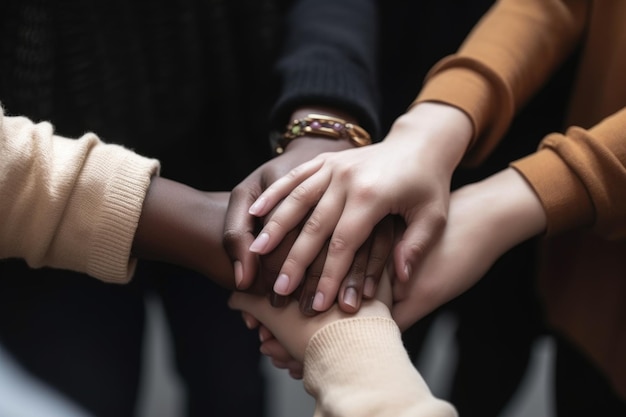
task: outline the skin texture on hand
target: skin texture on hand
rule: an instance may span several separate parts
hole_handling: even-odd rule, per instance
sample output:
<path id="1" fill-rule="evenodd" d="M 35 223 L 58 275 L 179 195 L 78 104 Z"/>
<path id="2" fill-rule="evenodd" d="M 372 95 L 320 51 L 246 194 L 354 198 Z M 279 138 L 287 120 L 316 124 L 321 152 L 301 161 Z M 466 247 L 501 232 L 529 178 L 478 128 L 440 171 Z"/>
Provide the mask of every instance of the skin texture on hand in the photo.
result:
<path id="1" fill-rule="evenodd" d="M 270 216 L 250 249 L 260 254 L 268 253 L 298 224 L 305 223 L 282 268 L 274 289 L 279 294 L 290 294 L 298 287 L 306 270 L 329 239 L 328 254 L 319 283 L 313 309 L 324 312 L 334 302 L 341 281 L 348 271 L 357 251 L 383 218 L 390 215 L 400 215 L 408 226 L 401 240 L 396 244 L 394 256 L 396 273 L 402 279 L 407 279 L 411 271 L 438 237 L 446 222 L 451 176 L 466 150 L 472 135 L 472 127 L 469 118 L 458 109 L 441 104 L 423 103 L 416 106 L 398 119 L 383 142 L 360 148 L 320 155 L 311 161 L 296 167 L 265 190 L 250 209 L 251 213 L 259 217 Z"/>
<path id="2" fill-rule="evenodd" d="M 303 136 L 290 142 L 284 153 L 267 162 L 258 168 L 232 190 L 225 222 L 223 243 L 233 263 L 237 288 L 242 290 L 248 288 L 259 274 L 266 279 L 271 279 L 273 286 L 277 273 L 272 278 L 268 270 L 259 271 L 259 266 L 274 264 L 264 260 L 249 249 L 264 221 L 248 212 L 249 207 L 269 185 L 286 174 L 293 168 L 325 152 L 335 152 L 352 148 L 352 144 L 348 141 Z M 381 222 L 378 233 L 369 241 L 360 246 L 360 255 L 342 277 L 339 304 L 346 312 L 353 312 L 359 309 L 362 297 L 368 298 L 373 295 L 384 264 L 391 251 L 392 229 L 387 222 Z M 319 258 L 315 265 L 309 270 L 302 286 L 288 293 L 280 293 L 285 296 L 294 293 L 299 297 L 302 311 L 313 315 L 312 303 L 320 274 L 324 258 L 321 247 L 317 254 Z M 350 122 L 357 122 L 345 114 L 326 108 L 302 108 L 293 113 L 293 118 L 303 117 L 310 113 L 319 113 L 338 117 Z M 278 305 L 286 300 L 282 297 L 274 297 Z M 299 225 L 295 223 L 292 230 L 299 231 Z M 270 254 L 269 250 L 262 255 Z"/>
<path id="3" fill-rule="evenodd" d="M 521 176 L 513 168 L 508 168 L 480 182 L 463 187 L 452 193 L 448 222 L 440 238 L 418 268 L 407 282 L 394 282 L 394 302 L 392 313 L 401 330 L 405 330 L 427 314 L 464 292 L 479 281 L 498 258 L 514 246 L 544 231 L 546 226 L 546 215 L 536 194 Z"/>

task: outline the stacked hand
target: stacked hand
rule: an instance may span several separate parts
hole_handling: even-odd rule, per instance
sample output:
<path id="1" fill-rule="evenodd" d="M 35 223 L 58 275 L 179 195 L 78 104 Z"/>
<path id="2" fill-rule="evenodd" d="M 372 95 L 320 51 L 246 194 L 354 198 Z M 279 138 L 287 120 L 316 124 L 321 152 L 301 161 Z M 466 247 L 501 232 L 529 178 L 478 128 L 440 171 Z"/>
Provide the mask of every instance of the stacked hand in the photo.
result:
<path id="1" fill-rule="evenodd" d="M 377 287 L 376 298 L 369 300 L 363 301 L 360 309 L 354 314 L 345 313 L 336 304 L 325 312 L 312 317 L 303 314 L 299 311 L 297 302 L 292 300 L 284 308 L 274 308 L 269 302 L 267 297 L 240 292 L 234 292 L 229 301 L 229 306 L 234 309 L 241 310 L 246 325 L 251 329 L 258 328 L 261 341 L 261 352 L 270 357 L 274 366 L 283 369 L 288 369 L 291 376 L 297 379 L 301 379 L 303 374 L 303 363 L 307 346 L 314 334 L 325 326 L 338 320 L 354 317 L 391 317 L 389 309 L 391 302 L 391 289 L 388 277 L 384 275 Z"/>
<path id="2" fill-rule="evenodd" d="M 406 329 L 433 310 L 462 293 L 478 282 L 496 260 L 513 246 L 544 231 L 546 223 L 545 213 L 537 197 L 522 177 L 511 167 L 480 182 L 466 186 L 452 193 L 448 222 L 443 232 L 418 268 L 412 274 L 408 281 L 393 280 L 393 295 L 392 316 L 402 331 Z M 337 318 L 337 308 L 333 306 L 329 311 L 330 317 L 324 313 L 318 316 L 318 321 L 310 322 L 297 314 L 293 319 L 287 310 L 272 311 L 261 308 L 264 303 L 258 299 L 250 308 L 242 295 L 234 295 L 231 306 L 249 312 L 244 316 L 250 328 L 259 326 L 263 353 L 269 356 L 277 367 L 289 369 L 292 376 L 297 378 L 302 376 L 302 354 L 310 337 L 310 329 L 319 327 L 327 317 Z M 288 332 L 280 320 L 292 320 L 304 329 L 302 337 L 298 331 Z M 364 303 L 362 309 L 369 304 Z"/>
<path id="3" fill-rule="evenodd" d="M 285 259 L 286 252 L 278 248 L 278 241 L 270 249 L 264 250 L 261 257 L 249 250 L 261 225 L 265 220 L 248 213 L 248 209 L 252 204 L 270 184 L 287 174 L 292 168 L 311 159 L 322 152 L 329 154 L 354 147 L 346 140 L 336 140 L 304 136 L 290 142 L 285 152 L 269 161 L 257 169 L 232 190 L 225 222 L 223 243 L 233 263 L 237 288 L 244 291 L 252 286 L 277 290 L 274 282 Z M 339 292 L 339 305 L 344 311 L 354 312 L 359 309 L 362 298 L 371 298 L 375 293 L 378 281 L 391 250 L 393 226 L 390 219 L 378 222 L 376 229 L 369 239 L 363 239 L 355 249 L 358 254 L 354 260 L 348 263 Z M 299 282 L 287 291 L 275 291 L 272 298 L 274 304 L 278 306 L 286 302 L 285 296 L 292 294 L 300 300 L 302 311 L 314 315 L 312 305 L 317 285 L 326 257 L 325 246 L 329 242 L 325 239 L 310 260 L 311 267 L 306 271 L 306 280 L 304 268 Z M 295 222 L 282 235 L 281 248 L 290 247 L 300 232 L 299 222 Z M 309 112 L 331 114 L 325 109 L 301 109 L 293 115 L 297 118 Z M 338 114 L 342 119 L 352 120 L 342 114 Z M 337 294 L 337 288 L 334 289 L 333 303 Z"/>
<path id="4" fill-rule="evenodd" d="M 268 216 L 264 226 L 249 250 L 263 255 L 271 252 L 291 230 L 303 223 L 302 229 L 280 270 L 274 289 L 277 294 L 287 295 L 296 291 L 309 267 L 327 243 L 328 254 L 324 263 L 312 307 L 317 311 L 324 311 L 334 303 L 341 283 L 348 272 L 356 254 L 382 220 L 391 215 L 400 215 L 407 224 L 407 229 L 395 249 L 395 270 L 400 279 L 407 280 L 439 235 L 446 223 L 451 176 L 467 148 L 471 135 L 471 125 L 466 115 L 453 107 L 429 103 L 416 106 L 397 120 L 389 134 L 383 142 L 364 147 L 339 152 L 325 153 L 295 168 L 268 187 L 251 206 L 250 213 L 258 217 Z"/>

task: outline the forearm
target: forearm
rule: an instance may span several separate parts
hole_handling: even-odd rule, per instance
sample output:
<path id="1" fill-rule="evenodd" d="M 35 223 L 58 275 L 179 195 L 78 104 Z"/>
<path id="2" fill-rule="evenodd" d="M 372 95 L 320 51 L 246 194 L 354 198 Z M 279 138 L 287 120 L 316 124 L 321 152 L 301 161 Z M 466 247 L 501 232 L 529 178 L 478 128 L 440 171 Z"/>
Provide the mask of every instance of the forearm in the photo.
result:
<path id="1" fill-rule="evenodd" d="M 545 231 L 547 221 L 545 212 L 540 200 L 531 187 L 521 175 L 512 168 L 508 168 L 479 182 L 465 186 L 456 191 L 452 195 L 451 206 L 458 213 L 473 213 L 475 223 L 482 232 L 480 238 L 488 240 L 491 247 L 501 255 L 512 247 L 524 241 Z"/>
<path id="2" fill-rule="evenodd" d="M 221 286 L 230 289 L 234 289 L 234 279 L 231 263 L 223 247 L 221 240 L 229 194 L 225 192 L 206 193 L 177 182 L 162 178 L 154 178 L 145 199 L 133 245 L 133 255 L 143 259 L 162 261 L 192 269 L 205 275 Z"/>

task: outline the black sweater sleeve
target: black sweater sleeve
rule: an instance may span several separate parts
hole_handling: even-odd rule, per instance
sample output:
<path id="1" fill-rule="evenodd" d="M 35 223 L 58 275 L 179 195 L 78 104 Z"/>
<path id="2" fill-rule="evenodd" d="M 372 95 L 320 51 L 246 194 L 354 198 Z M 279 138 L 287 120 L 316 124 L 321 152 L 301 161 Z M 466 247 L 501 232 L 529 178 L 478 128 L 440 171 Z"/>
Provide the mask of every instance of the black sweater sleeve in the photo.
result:
<path id="1" fill-rule="evenodd" d="M 272 113 L 272 127 L 278 130 L 283 130 L 293 110 L 298 107 L 315 105 L 332 107 L 347 113 L 353 117 L 377 140 L 379 135 L 377 65 L 379 26 L 376 0 L 295 0 L 286 17 L 285 45 L 275 67 L 279 85 L 279 94 Z"/>

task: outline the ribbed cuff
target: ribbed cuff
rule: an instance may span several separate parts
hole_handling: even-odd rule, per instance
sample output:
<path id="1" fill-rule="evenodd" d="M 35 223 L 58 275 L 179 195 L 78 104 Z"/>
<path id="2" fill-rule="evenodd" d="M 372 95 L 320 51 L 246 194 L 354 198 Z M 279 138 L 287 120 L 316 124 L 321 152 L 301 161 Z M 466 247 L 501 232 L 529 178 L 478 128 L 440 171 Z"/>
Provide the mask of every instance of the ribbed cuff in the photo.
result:
<path id="1" fill-rule="evenodd" d="M 159 164 L 157 160 L 146 158 L 128 151 L 125 158 L 111 166 L 113 160 L 99 155 L 98 159 L 90 158 L 96 165 L 89 167 L 95 175 L 111 178 L 103 192 L 102 207 L 98 212 L 98 217 L 94 219 L 94 232 L 92 245 L 87 264 L 87 273 L 104 281 L 116 283 L 127 283 L 133 275 L 136 262 L 130 255 L 131 249 L 143 204 L 152 176 L 157 175 L 159 170 Z"/>
<path id="2" fill-rule="evenodd" d="M 309 61 L 306 65 L 293 63 L 289 66 L 289 70 L 282 73 L 282 84 L 281 89 L 284 93 L 278 99 L 271 116 L 272 125 L 275 129 L 282 130 L 289 120 L 290 115 L 296 108 L 304 106 L 324 106 L 334 108 L 348 114 L 358 120 L 359 125 L 366 129 L 375 141 L 379 136 L 380 126 L 378 116 L 376 89 L 365 73 L 355 77 L 354 75 L 359 73 L 345 64 L 344 66 L 320 61 L 313 63 Z"/>
<path id="3" fill-rule="evenodd" d="M 547 216 L 547 226 L 546 235 L 551 236 L 569 230 L 575 229 L 592 222 L 594 217 L 594 209 L 584 185 L 577 176 L 555 152 L 548 148 L 543 148 L 535 153 L 511 163 L 511 167 L 517 170 L 526 180 L 534 190 L 542 204 Z"/>

